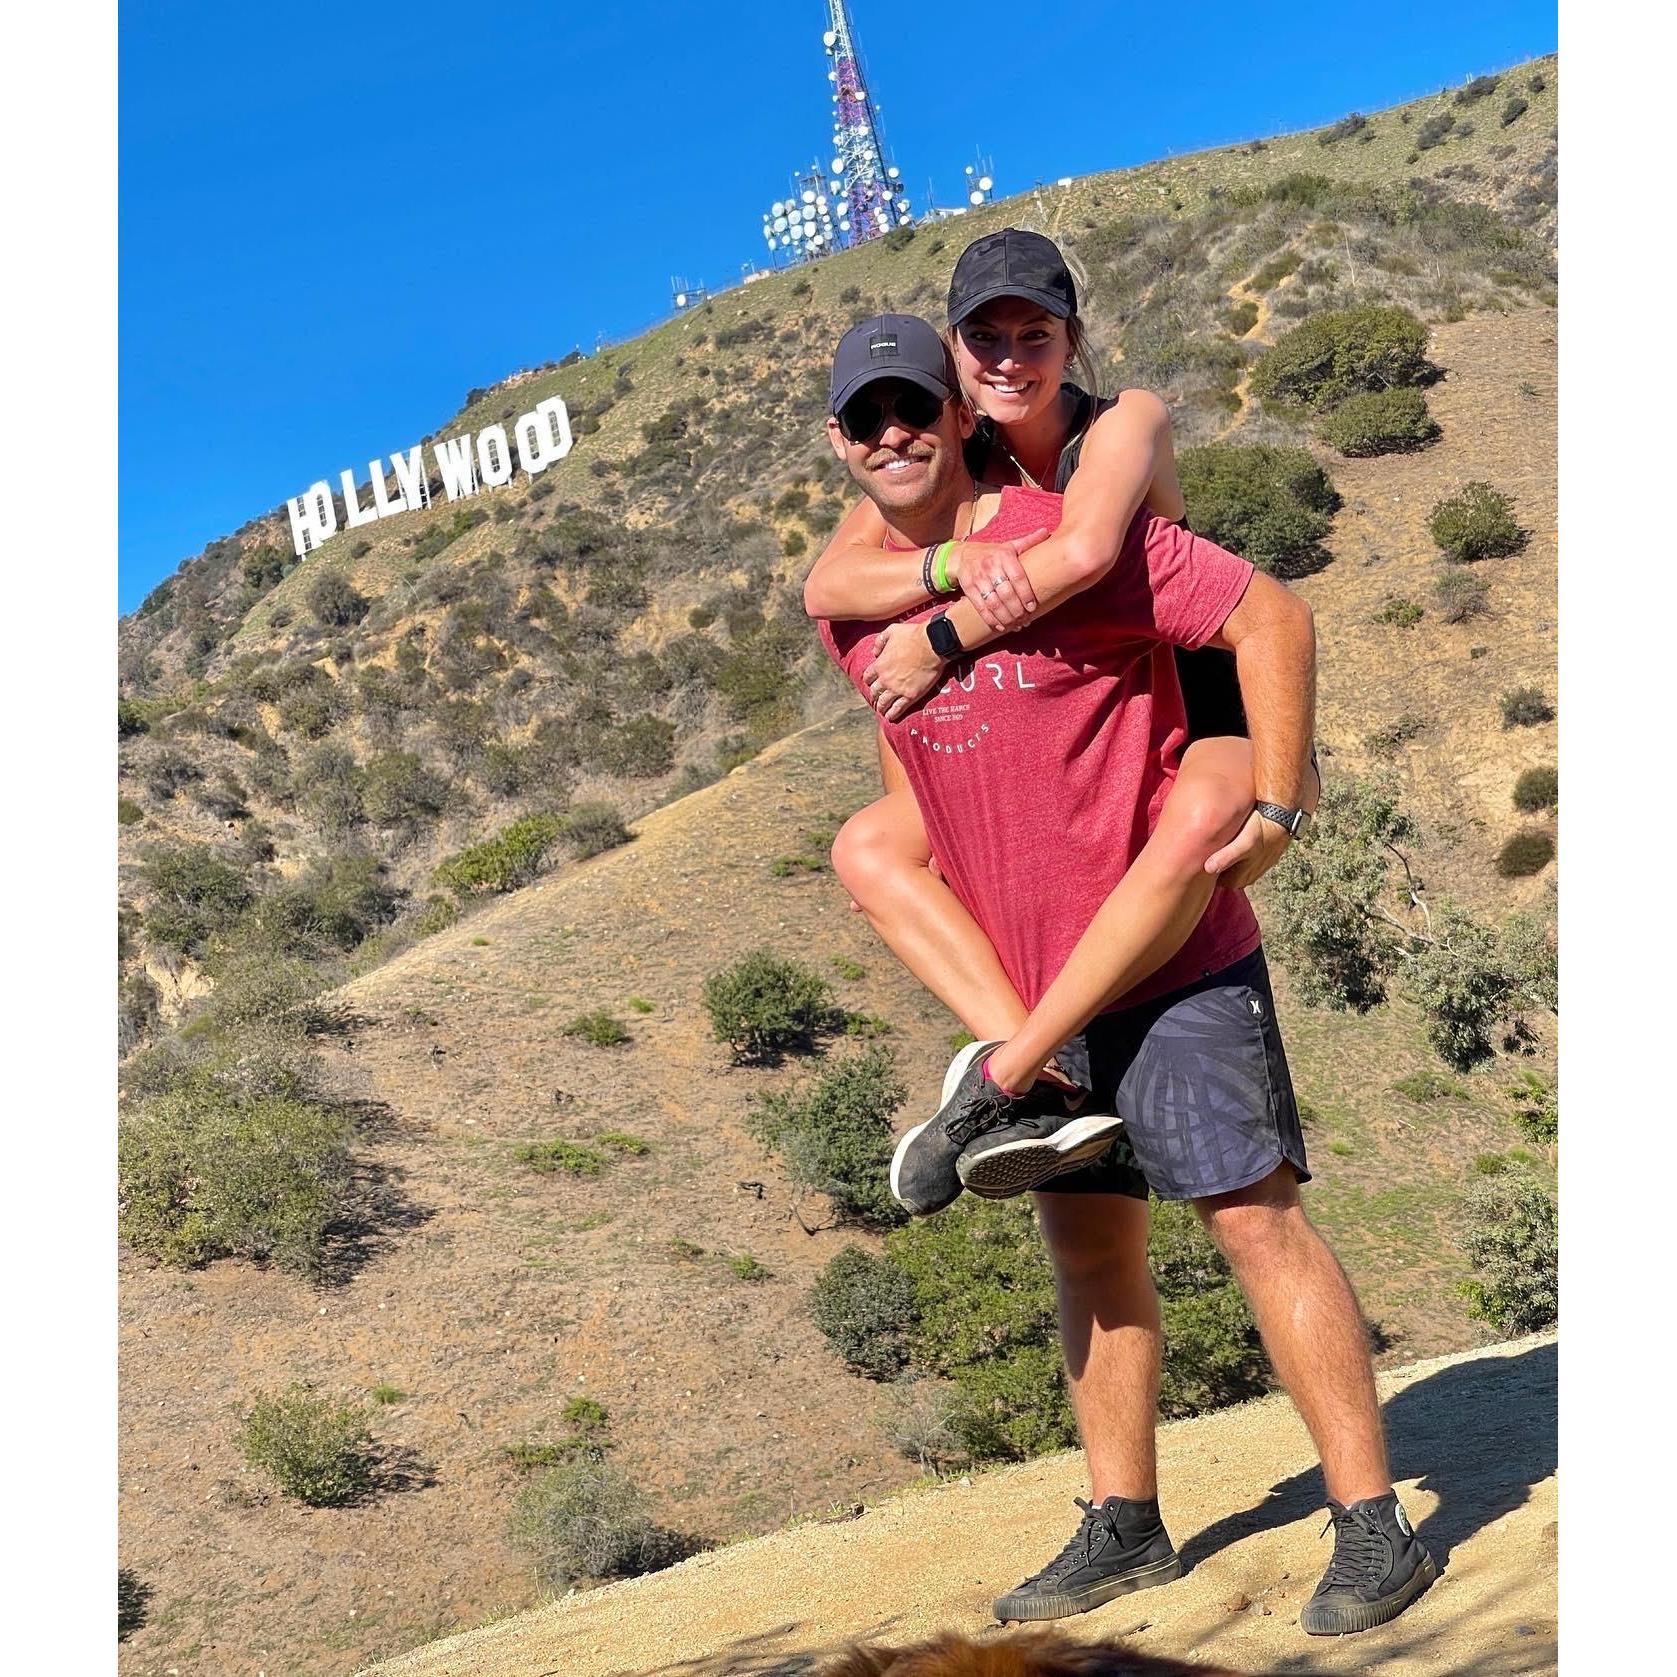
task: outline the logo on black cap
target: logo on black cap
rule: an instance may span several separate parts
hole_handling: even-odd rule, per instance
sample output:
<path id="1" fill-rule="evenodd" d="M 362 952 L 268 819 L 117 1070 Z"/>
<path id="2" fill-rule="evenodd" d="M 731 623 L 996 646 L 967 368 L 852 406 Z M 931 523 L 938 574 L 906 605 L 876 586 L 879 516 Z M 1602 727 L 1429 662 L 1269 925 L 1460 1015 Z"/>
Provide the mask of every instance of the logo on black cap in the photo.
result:
<path id="1" fill-rule="evenodd" d="M 898 340 L 896 332 L 877 332 L 869 339 L 869 354 L 871 358 L 896 357 L 898 353 Z"/>

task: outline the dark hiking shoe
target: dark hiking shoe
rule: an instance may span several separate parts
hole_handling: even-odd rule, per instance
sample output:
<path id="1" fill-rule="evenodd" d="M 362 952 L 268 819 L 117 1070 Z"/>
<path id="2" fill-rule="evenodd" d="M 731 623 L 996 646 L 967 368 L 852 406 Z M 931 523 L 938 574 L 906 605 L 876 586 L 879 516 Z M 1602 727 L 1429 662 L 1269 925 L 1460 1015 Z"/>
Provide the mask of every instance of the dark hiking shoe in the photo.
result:
<path id="1" fill-rule="evenodd" d="M 1138 1501 L 1109 1497 L 1099 1506 L 1078 1497 L 1075 1502 L 1084 1511 L 1080 1528 L 1063 1550 L 1047 1566 L 993 1603 L 993 1615 L 1002 1622 L 1056 1619 L 1082 1613 L 1123 1594 L 1171 1582 L 1181 1575 L 1182 1565 L 1161 1520 L 1157 1500 Z"/>
<path id="2" fill-rule="evenodd" d="M 995 1132 L 1026 1139 L 1018 1157 L 1005 1172 L 1016 1185 L 987 1189 L 993 1198 L 1019 1192 L 1102 1151 L 1121 1125 L 1114 1115 L 1096 1119 L 1080 1117 L 1078 1109 L 1088 1098 L 1083 1090 L 1043 1078 L 1022 1094 L 1009 1095 L 984 1076 L 984 1060 L 999 1042 L 971 1043 L 954 1058 L 943 1082 L 943 1105 L 934 1117 L 908 1131 L 897 1145 L 891 1164 L 890 1185 L 893 1196 L 913 1215 L 926 1216 L 943 1209 L 961 1194 L 963 1182 L 958 1163 L 975 1138 Z M 1057 1148 L 1054 1137 L 1065 1131 L 1066 1145 Z"/>
<path id="3" fill-rule="evenodd" d="M 1342 1635 L 1365 1631 L 1395 1618 L 1436 1579 L 1436 1565 L 1427 1550 L 1419 1543 L 1395 1492 L 1344 1506 L 1329 1500 L 1330 1523 L 1336 1533 L 1333 1560 L 1299 1619 L 1302 1628 L 1310 1635 Z"/>
<path id="4" fill-rule="evenodd" d="M 1036 1101 L 981 1132 L 959 1153 L 955 1168 L 962 1185 L 973 1194 L 994 1199 L 1012 1197 L 1036 1187 L 1051 1178 L 1090 1162 L 1109 1149 L 1123 1122 L 1112 1112 L 1092 1110 L 1087 1091 L 1066 1088 L 1044 1077 L 1031 1092 Z"/>

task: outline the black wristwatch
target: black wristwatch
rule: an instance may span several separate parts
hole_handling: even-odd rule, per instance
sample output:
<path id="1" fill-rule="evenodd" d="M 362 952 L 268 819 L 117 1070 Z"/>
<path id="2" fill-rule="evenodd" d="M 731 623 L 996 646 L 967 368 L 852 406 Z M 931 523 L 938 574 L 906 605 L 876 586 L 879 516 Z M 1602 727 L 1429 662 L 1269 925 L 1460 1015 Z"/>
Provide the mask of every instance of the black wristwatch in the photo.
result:
<path id="1" fill-rule="evenodd" d="M 945 613 L 938 613 L 927 622 L 926 628 L 931 648 L 940 659 L 949 660 L 960 657 L 965 650 L 956 631 Z"/>
<path id="2" fill-rule="evenodd" d="M 1257 813 L 1286 830 L 1292 838 L 1300 838 L 1311 820 L 1310 813 L 1302 809 L 1293 809 L 1264 801 L 1257 801 L 1254 806 Z"/>

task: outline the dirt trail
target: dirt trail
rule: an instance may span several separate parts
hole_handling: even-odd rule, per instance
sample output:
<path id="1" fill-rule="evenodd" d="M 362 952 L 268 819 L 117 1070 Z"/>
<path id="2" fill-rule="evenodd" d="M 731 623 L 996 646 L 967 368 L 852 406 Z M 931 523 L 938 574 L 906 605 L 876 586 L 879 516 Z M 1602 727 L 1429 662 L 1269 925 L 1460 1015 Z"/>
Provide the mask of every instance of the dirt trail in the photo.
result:
<path id="1" fill-rule="evenodd" d="M 1079 1635 L 1124 1635 L 1152 1653 L 1203 1656 L 1252 1673 L 1389 1672 L 1411 1677 L 1505 1677 L 1556 1669 L 1555 1340 L 1546 1335 L 1411 1365 L 1380 1377 L 1395 1467 L 1406 1505 L 1442 1568 L 1439 1583 L 1400 1621 L 1359 1638 L 1308 1640 L 1295 1621 L 1329 1555 L 1309 1438 L 1285 1399 L 1274 1398 L 1163 1428 L 1159 1445 L 1166 1514 L 1191 1570 L 1176 1585 L 1121 1599 L 1067 1626 Z M 1069 1499 L 1084 1490 L 1081 1456 L 1071 1452 L 895 1498 L 852 1522 L 805 1525 L 699 1556 L 666 1572 L 575 1596 L 370 1668 L 379 1677 L 798 1677 L 852 1638 L 907 1642 L 942 1626 L 984 1633 L 990 1598 L 1058 1549 L 1075 1514 Z"/>

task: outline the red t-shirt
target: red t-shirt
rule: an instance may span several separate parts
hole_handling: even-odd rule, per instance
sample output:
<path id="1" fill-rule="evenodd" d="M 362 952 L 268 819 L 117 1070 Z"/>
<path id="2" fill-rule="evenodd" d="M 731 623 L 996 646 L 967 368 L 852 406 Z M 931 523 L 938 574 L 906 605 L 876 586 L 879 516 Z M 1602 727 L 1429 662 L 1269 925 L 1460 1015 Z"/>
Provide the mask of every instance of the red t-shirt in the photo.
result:
<path id="1" fill-rule="evenodd" d="M 1116 563 L 1101 581 L 1028 629 L 993 642 L 959 662 L 941 690 L 897 723 L 880 723 L 912 784 L 932 847 L 947 881 L 992 942 L 1022 1001 L 1033 1008 L 1104 901 L 1144 846 L 1174 781 L 1189 735 L 1172 647 L 1200 648 L 1221 628 L 1250 583 L 1253 565 L 1145 511 L 1133 522 Z M 1259 946 L 1261 931 L 1244 893 L 1220 888 L 1182 951 L 1115 1005 L 1132 1006 L 1228 966 Z M 1061 496 L 1010 486 L 982 536 L 998 542 L 1059 525 Z M 820 622 L 827 650 L 860 691 L 883 622 Z M 945 606 L 932 602 L 901 615 L 900 621 L 924 621 Z"/>

